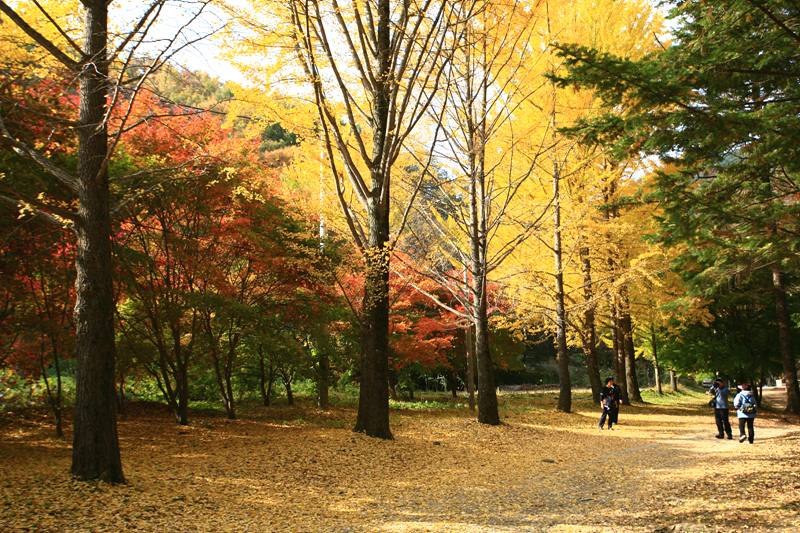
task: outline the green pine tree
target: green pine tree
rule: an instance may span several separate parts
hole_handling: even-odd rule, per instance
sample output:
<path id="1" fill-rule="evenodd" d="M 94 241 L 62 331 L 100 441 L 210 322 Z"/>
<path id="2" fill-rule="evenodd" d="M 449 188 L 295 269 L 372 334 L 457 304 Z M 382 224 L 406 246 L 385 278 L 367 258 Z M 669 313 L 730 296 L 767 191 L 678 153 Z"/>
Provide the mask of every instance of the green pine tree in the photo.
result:
<path id="1" fill-rule="evenodd" d="M 693 265 L 695 290 L 705 290 L 738 275 L 763 275 L 771 282 L 788 400 L 787 411 L 800 414 L 800 393 L 792 341 L 793 325 L 787 303 L 787 280 L 797 275 L 800 244 L 800 84 L 800 8 L 796 3 L 780 0 L 730 0 L 674 1 L 670 17 L 676 24 L 673 43 L 636 62 L 572 44 L 558 45 L 569 72 L 556 82 L 594 88 L 609 110 L 597 119 L 585 121 L 570 131 L 588 142 L 612 146 L 618 155 L 655 154 L 677 170 L 659 174 L 651 199 L 663 205 L 660 239 L 667 243 L 687 243 L 689 250 L 675 267 L 688 271 L 688 262 Z"/>

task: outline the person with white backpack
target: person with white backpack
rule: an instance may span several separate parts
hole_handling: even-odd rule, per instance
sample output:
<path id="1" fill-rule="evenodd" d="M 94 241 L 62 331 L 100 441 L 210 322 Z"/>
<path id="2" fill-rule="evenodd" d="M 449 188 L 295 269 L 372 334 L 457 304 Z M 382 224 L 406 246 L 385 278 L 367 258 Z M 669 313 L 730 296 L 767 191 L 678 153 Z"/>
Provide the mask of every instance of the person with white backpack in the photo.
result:
<path id="1" fill-rule="evenodd" d="M 740 434 L 739 441 L 741 443 L 747 440 L 752 444 L 754 440 L 754 420 L 758 413 L 758 408 L 755 397 L 752 393 L 750 385 L 746 383 L 742 383 L 737 387 L 740 391 L 734 398 L 733 404 L 737 411 L 737 416 L 739 423 Z M 747 429 L 747 434 L 745 434 L 745 426 Z"/>

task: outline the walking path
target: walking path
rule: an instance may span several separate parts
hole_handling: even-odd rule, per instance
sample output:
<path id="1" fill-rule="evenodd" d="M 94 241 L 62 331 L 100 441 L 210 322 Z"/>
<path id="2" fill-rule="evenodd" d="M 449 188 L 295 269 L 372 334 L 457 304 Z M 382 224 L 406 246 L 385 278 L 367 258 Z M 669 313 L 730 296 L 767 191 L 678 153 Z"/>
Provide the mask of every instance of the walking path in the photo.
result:
<path id="1" fill-rule="evenodd" d="M 658 420 L 651 420 L 644 408 L 623 408 L 620 425 L 613 431 L 584 430 L 572 443 L 574 451 L 549 451 L 537 460 L 537 447 L 525 447 L 523 454 L 530 454 L 533 461 L 521 461 L 516 468 L 499 467 L 488 499 L 479 475 L 444 502 L 440 499 L 425 500 L 414 509 L 412 521 L 406 513 L 397 521 L 384 523 L 382 530 L 394 532 L 443 532 L 455 531 L 497 533 L 525 532 L 540 533 L 578 532 L 582 533 L 727 532 L 759 532 L 800 532 L 797 512 L 800 501 L 800 479 L 795 465 L 800 464 L 800 425 L 789 423 L 776 413 L 766 413 L 756 421 L 756 444 L 714 438 L 716 431 L 712 412 L 705 415 L 677 411 Z M 779 487 L 771 502 L 777 507 L 761 512 L 738 496 L 737 488 L 745 486 L 769 497 L 764 488 L 777 483 Z M 780 389 L 764 395 L 773 406 L 780 406 Z M 733 419 L 734 437 L 738 436 L 738 426 Z M 542 458 L 556 461 L 552 463 L 542 463 Z M 784 461 L 779 467 L 774 466 L 775 460 Z M 546 449 L 546 443 L 541 443 L 538 449 Z"/>
<path id="2" fill-rule="evenodd" d="M 70 437 L 55 440 L 47 416 L 0 423 L 0 530 L 45 533 L 132 532 L 219 533 L 423 533 L 791 533 L 800 532 L 800 425 L 799 418 L 765 410 L 756 421 L 756 444 L 717 439 L 713 414 L 696 395 L 686 395 L 686 406 L 624 406 L 614 431 L 598 431 L 599 410 L 588 400 L 574 402 L 572 414 L 554 413 L 552 399 L 531 395 L 501 400 L 502 426 L 483 426 L 467 411 L 430 412 L 392 411 L 393 441 L 382 441 L 351 432 L 354 411 L 346 408 L 315 412 L 311 409 L 264 408 L 236 421 L 198 415 L 190 427 L 175 427 L 167 411 L 143 409 L 124 416 L 119 428 L 127 485 L 111 486 L 77 483 L 69 477 Z M 767 390 L 764 403 L 780 404 L 780 390 Z"/>

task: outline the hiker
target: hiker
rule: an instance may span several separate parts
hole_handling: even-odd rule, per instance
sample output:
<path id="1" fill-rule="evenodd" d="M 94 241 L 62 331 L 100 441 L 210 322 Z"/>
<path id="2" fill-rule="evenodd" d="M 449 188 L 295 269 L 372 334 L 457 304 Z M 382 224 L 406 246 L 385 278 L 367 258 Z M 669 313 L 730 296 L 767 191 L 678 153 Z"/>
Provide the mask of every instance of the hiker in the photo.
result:
<path id="1" fill-rule="evenodd" d="M 729 389 L 721 378 L 717 378 L 713 383 L 711 389 L 706 393 L 715 396 L 714 407 L 715 420 L 718 432 L 715 438 L 722 439 L 727 435 L 727 439 L 732 439 L 732 430 L 729 419 Z"/>
<path id="2" fill-rule="evenodd" d="M 604 430 L 604 423 L 608 418 L 608 429 L 612 430 L 614 425 L 617 421 L 619 406 L 620 395 L 617 391 L 620 389 L 614 384 L 613 376 L 606 379 L 605 386 L 601 389 L 600 396 L 600 400 L 602 413 L 600 418 L 599 425 L 600 430 Z"/>
<path id="3" fill-rule="evenodd" d="M 758 412 L 756 401 L 751 391 L 750 385 L 746 383 L 741 383 L 737 388 L 741 391 L 735 397 L 733 403 L 735 408 L 737 408 L 737 416 L 739 423 L 740 434 L 739 441 L 741 443 L 747 439 L 751 445 L 754 440 L 754 421 Z M 747 428 L 747 436 L 745 433 L 745 425 Z"/>

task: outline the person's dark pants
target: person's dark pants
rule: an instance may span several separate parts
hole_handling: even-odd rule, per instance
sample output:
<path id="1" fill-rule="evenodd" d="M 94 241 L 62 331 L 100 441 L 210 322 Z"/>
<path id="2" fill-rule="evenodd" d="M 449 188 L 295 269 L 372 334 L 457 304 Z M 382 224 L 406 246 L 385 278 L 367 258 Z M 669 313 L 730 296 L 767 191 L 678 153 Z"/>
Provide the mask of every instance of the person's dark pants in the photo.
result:
<path id="1" fill-rule="evenodd" d="M 715 419 L 719 437 L 727 436 L 732 438 L 732 429 L 729 420 L 729 409 L 721 409 L 715 408 Z"/>
<path id="2" fill-rule="evenodd" d="M 747 432 L 749 444 L 754 442 L 754 418 L 739 418 L 739 423 L 740 435 L 745 435 L 745 425 L 747 428 Z"/>
<path id="3" fill-rule="evenodd" d="M 599 423 L 599 427 L 602 428 L 607 418 L 608 420 L 608 427 L 612 429 L 612 425 L 617 423 L 617 419 L 619 410 L 617 409 L 604 409 L 602 412 Z"/>

